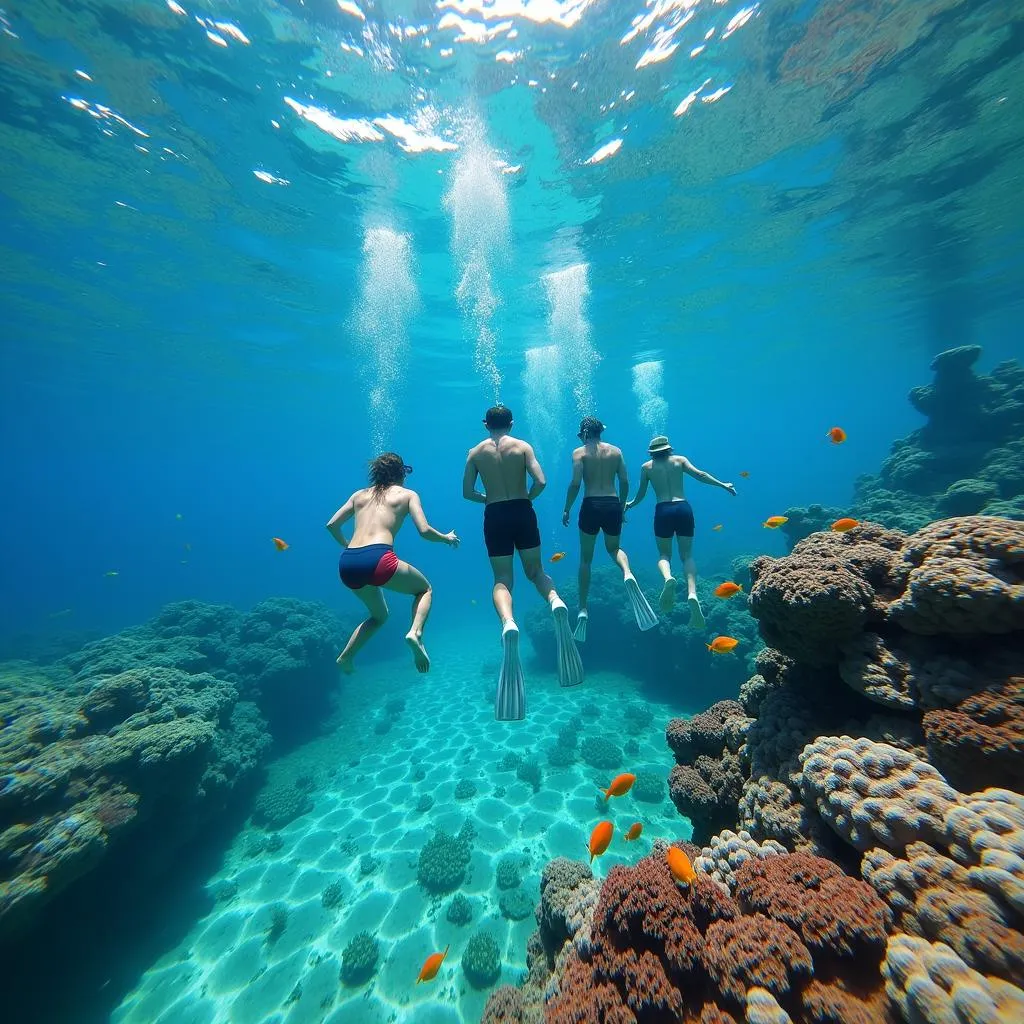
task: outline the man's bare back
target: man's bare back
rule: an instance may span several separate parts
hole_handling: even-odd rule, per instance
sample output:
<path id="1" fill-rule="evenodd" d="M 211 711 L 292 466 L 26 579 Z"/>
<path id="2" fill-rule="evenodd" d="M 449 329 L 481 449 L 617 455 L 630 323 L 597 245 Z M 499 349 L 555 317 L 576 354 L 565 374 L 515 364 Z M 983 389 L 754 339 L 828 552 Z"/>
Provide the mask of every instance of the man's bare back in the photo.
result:
<path id="1" fill-rule="evenodd" d="M 354 530 L 350 546 L 359 547 L 375 544 L 393 544 L 395 535 L 399 532 L 410 509 L 410 502 L 416 493 L 402 486 L 391 486 L 385 492 L 382 499 L 376 499 L 372 486 L 356 492 L 350 497 L 354 512 Z"/>
<path id="2" fill-rule="evenodd" d="M 693 467 L 685 457 L 680 455 L 672 455 L 667 458 L 647 461 L 642 467 L 642 471 L 649 479 L 658 502 L 685 500 L 685 476 L 688 471 L 692 471 Z"/>
<path id="3" fill-rule="evenodd" d="M 482 481 L 487 504 L 509 500 L 529 498 L 526 479 L 528 471 L 535 480 L 539 477 L 543 479 L 533 448 L 526 442 L 506 434 L 498 438 L 489 438 L 479 443 L 469 452 L 468 463 L 475 469 Z"/>
<path id="4" fill-rule="evenodd" d="M 613 497 L 618 495 L 617 481 L 622 463 L 622 451 L 617 447 L 605 442 L 577 447 L 573 453 L 573 462 L 582 462 L 584 493 L 585 497 Z"/>

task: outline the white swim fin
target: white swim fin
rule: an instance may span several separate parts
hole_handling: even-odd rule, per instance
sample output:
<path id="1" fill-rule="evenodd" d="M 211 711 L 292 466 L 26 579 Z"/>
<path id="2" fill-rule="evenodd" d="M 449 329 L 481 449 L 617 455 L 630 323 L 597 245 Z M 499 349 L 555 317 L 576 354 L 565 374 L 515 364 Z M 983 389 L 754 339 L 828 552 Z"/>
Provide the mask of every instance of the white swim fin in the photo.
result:
<path id="1" fill-rule="evenodd" d="M 557 598 L 551 604 L 557 650 L 559 684 L 563 687 L 570 687 L 582 684 L 584 677 L 584 672 L 580 656 L 575 644 L 569 622 L 568 609 L 564 602 Z"/>
<path id="2" fill-rule="evenodd" d="M 631 574 L 626 576 L 624 581 L 628 596 L 638 628 L 642 631 L 649 630 L 658 624 L 659 618 L 647 600 L 634 576 Z"/>
<path id="3" fill-rule="evenodd" d="M 519 631 L 514 621 L 510 620 L 505 623 L 502 633 L 503 656 L 497 687 L 495 701 L 495 718 L 500 721 L 522 721 L 526 715 L 525 681 L 519 653 Z"/>

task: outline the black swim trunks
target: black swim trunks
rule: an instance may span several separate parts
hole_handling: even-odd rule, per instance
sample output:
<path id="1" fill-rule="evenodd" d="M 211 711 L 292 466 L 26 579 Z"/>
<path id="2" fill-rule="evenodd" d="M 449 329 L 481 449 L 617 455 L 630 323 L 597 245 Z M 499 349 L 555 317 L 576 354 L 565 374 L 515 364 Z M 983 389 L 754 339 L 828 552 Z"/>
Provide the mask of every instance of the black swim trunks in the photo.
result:
<path id="1" fill-rule="evenodd" d="M 580 531 L 588 535 L 597 535 L 601 529 L 609 536 L 618 537 L 621 533 L 623 518 L 623 505 L 616 496 L 596 496 L 584 498 L 579 513 L 578 524 Z"/>
<path id="2" fill-rule="evenodd" d="M 690 538 L 694 537 L 694 515 L 689 502 L 685 500 L 658 502 L 655 509 L 654 522 L 654 532 L 656 537 L 664 539 L 676 536 Z"/>
<path id="3" fill-rule="evenodd" d="M 536 515 L 531 500 L 523 498 L 496 502 L 486 505 L 484 515 L 484 538 L 489 557 L 511 556 L 514 551 L 540 547 L 540 535 Z"/>

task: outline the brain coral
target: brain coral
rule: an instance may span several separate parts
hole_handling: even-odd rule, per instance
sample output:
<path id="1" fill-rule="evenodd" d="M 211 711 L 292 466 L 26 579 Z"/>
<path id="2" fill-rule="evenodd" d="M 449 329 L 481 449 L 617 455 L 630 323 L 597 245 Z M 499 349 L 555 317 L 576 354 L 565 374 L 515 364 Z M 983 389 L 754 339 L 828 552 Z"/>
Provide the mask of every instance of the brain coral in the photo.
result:
<path id="1" fill-rule="evenodd" d="M 968 870 L 924 843 L 913 843 L 907 849 L 904 860 L 881 849 L 869 850 L 862 862 L 862 876 L 887 903 L 893 912 L 899 930 L 949 945 L 968 965 L 986 974 L 999 976 L 1007 980 L 1024 977 L 1024 934 L 1010 926 L 1012 914 L 996 899 L 973 886 Z"/>
<path id="2" fill-rule="evenodd" d="M 996 517 L 974 516 L 932 523 L 908 538 L 900 562 L 892 574 L 902 593 L 888 608 L 888 618 L 909 632 L 926 635 L 978 636 L 1024 630 L 1024 523 Z"/>
<path id="3" fill-rule="evenodd" d="M 801 790 L 805 801 L 815 806 L 822 817 L 842 839 L 861 850 L 879 845 L 898 851 L 914 841 L 937 842 L 944 828 L 943 814 L 957 803 L 959 796 L 933 767 L 907 751 L 862 737 L 857 739 L 842 736 L 820 738 L 806 746 L 800 759 L 802 769 Z"/>
<path id="4" fill-rule="evenodd" d="M 697 869 L 705 872 L 718 884 L 730 893 L 735 889 L 736 880 L 735 871 L 749 859 L 761 859 L 786 853 L 786 848 L 774 840 L 768 840 L 764 843 L 759 843 L 746 831 L 734 832 L 730 830 L 724 830 L 719 834 L 712 836 L 709 845 L 703 848 L 694 865 Z"/>
<path id="5" fill-rule="evenodd" d="M 967 966 L 950 947 L 914 936 L 898 934 L 890 939 L 883 968 L 888 996 L 899 1008 L 905 1020 L 922 1024 L 1006 1024 L 1024 1019 L 1024 991 L 1009 983 L 986 977 Z"/>
<path id="6" fill-rule="evenodd" d="M 990 789 L 961 798 L 959 805 L 949 808 L 944 819 L 943 840 L 953 858 L 967 867 L 971 884 L 1000 900 L 1024 921 L 1024 795 L 1003 789 Z"/>

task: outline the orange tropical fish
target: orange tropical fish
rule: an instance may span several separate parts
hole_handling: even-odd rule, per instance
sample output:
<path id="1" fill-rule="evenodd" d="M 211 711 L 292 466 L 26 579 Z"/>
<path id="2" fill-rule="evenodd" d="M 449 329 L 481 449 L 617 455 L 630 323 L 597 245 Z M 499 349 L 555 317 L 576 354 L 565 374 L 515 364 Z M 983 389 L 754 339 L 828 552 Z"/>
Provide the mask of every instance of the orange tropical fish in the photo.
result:
<path id="1" fill-rule="evenodd" d="M 549 560 L 552 564 L 560 561 L 566 557 L 566 553 L 563 551 L 557 552 L 552 555 Z"/>
<path id="2" fill-rule="evenodd" d="M 770 516 L 763 524 L 763 528 L 776 529 L 787 522 L 788 522 L 788 517 L 784 516 Z"/>
<path id="3" fill-rule="evenodd" d="M 696 880 L 696 873 L 686 853 L 677 847 L 673 846 L 667 850 L 667 862 L 671 873 L 676 882 L 686 886 L 692 885 Z"/>
<path id="4" fill-rule="evenodd" d="M 642 823 L 638 822 L 634 822 L 625 835 L 625 839 L 628 841 L 633 841 L 639 838 L 643 829 Z"/>
<path id="5" fill-rule="evenodd" d="M 707 649 L 713 653 L 720 654 L 731 652 L 739 643 L 737 639 L 726 636 L 717 636 L 711 643 L 706 645 Z"/>
<path id="6" fill-rule="evenodd" d="M 721 531 L 723 527 L 722 524 L 717 524 L 712 527 L 713 532 L 714 531 Z"/>
<path id="7" fill-rule="evenodd" d="M 613 824 L 609 821 L 602 821 L 593 829 L 588 846 L 591 864 L 594 857 L 602 855 L 609 847 L 613 834 Z"/>
<path id="8" fill-rule="evenodd" d="M 840 427 L 831 427 L 826 436 L 835 444 L 842 444 L 847 438 L 847 433 Z"/>
<path id="9" fill-rule="evenodd" d="M 859 521 L 853 518 L 846 517 L 839 519 L 832 524 L 830 529 L 834 532 L 844 533 L 854 528 L 859 525 Z"/>
<path id="10" fill-rule="evenodd" d="M 427 957 L 422 967 L 417 980 L 417 984 L 433 980 L 437 974 L 448 952 L 450 946 L 446 946 L 446 949 L 440 953 L 434 953 Z"/>
<path id="11" fill-rule="evenodd" d="M 721 598 L 730 598 L 742 591 L 743 587 L 732 581 L 727 581 L 720 584 L 714 591 L 715 596 Z"/>
<path id="12" fill-rule="evenodd" d="M 282 539 L 277 537 L 273 537 L 272 540 L 275 546 L 278 551 L 283 551 L 289 548 L 289 544 Z"/>
<path id="13" fill-rule="evenodd" d="M 738 475 L 742 478 L 747 479 L 745 478 L 749 478 L 750 475 L 748 471 L 740 471 Z"/>
<path id="14" fill-rule="evenodd" d="M 626 794 L 633 785 L 636 779 L 635 774 L 627 773 L 622 773 L 615 777 L 606 791 L 604 791 L 604 796 L 606 800 L 611 796 L 622 796 Z"/>

